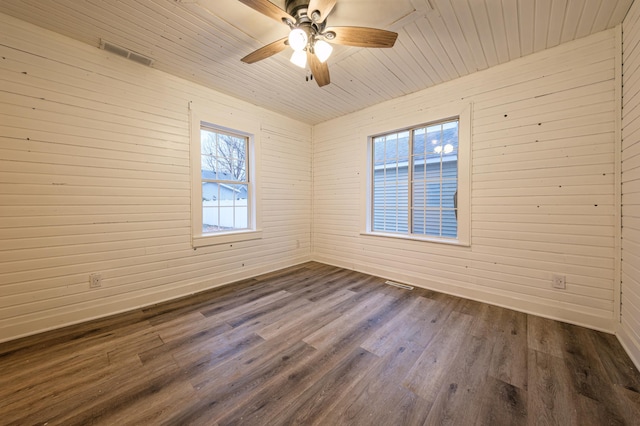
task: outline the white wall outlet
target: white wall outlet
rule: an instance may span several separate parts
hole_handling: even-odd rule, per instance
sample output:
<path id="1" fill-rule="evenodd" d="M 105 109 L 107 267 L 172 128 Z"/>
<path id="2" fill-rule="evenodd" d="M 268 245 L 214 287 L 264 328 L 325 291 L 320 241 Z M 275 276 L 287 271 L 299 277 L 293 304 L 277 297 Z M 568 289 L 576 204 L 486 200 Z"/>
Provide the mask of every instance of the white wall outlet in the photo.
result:
<path id="1" fill-rule="evenodd" d="M 101 274 L 95 273 L 89 275 L 89 278 L 90 288 L 100 288 L 102 285 L 102 279 Z"/>
<path id="2" fill-rule="evenodd" d="M 566 289 L 566 277 L 563 275 L 558 275 L 554 274 L 552 277 L 552 287 L 558 289 Z"/>

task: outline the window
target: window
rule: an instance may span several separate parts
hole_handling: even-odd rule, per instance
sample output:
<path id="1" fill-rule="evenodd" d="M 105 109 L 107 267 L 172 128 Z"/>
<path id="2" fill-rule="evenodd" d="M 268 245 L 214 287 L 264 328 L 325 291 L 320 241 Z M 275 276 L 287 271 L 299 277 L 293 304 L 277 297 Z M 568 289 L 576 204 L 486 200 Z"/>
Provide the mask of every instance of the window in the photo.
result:
<path id="1" fill-rule="evenodd" d="M 258 228 L 255 183 L 256 170 L 255 163 L 257 143 L 255 133 L 241 131 L 203 121 L 197 111 L 191 107 L 191 149 L 192 187 L 192 243 L 194 247 L 240 241 L 260 238 L 261 234 Z"/>
<path id="2" fill-rule="evenodd" d="M 381 134 L 369 138 L 370 167 L 369 172 L 369 189 L 367 223 L 367 234 L 391 236 L 467 245 L 469 241 L 469 223 L 470 139 L 469 134 L 470 106 L 460 115 L 445 119 Z"/>
<path id="3" fill-rule="evenodd" d="M 230 133 L 205 125 L 201 125 L 201 176 L 202 198 L 202 234 L 249 229 L 249 193 L 250 189 L 247 168 L 247 161 L 248 137 Z"/>

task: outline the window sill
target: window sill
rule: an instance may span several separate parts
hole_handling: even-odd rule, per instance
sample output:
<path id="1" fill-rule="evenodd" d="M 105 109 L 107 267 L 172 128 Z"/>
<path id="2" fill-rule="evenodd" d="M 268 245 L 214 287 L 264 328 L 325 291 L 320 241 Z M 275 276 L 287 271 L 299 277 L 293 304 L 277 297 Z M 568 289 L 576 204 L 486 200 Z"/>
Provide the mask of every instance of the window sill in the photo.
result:
<path id="1" fill-rule="evenodd" d="M 397 234 L 377 232 L 370 232 L 364 231 L 359 234 L 363 236 L 390 238 L 404 240 L 418 241 L 441 244 L 465 247 L 470 247 L 470 243 L 456 239 L 443 238 L 431 237 L 423 237 L 415 235 Z"/>
<path id="2" fill-rule="evenodd" d="M 242 231 L 204 235 L 193 236 L 192 243 L 193 248 L 238 242 L 261 239 L 262 237 L 262 230 L 250 230 L 246 231 Z"/>

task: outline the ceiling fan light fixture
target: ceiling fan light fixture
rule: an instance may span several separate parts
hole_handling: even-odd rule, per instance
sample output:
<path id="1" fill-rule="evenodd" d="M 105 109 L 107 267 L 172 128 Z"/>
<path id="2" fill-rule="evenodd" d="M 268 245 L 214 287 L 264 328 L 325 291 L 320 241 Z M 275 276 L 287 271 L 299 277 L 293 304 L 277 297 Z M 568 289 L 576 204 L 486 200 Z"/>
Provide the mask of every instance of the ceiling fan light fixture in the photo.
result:
<path id="1" fill-rule="evenodd" d="M 308 41 L 308 37 L 306 32 L 300 28 L 295 28 L 289 33 L 288 40 L 290 45 L 294 51 L 298 52 L 303 50 L 307 45 Z"/>
<path id="2" fill-rule="evenodd" d="M 324 63 L 330 56 L 332 52 L 333 48 L 331 45 L 323 40 L 317 40 L 314 45 L 314 51 L 321 63 Z"/>
<path id="3" fill-rule="evenodd" d="M 330 83 L 330 76 L 327 61 L 332 52 L 332 46 L 326 43 L 357 47 L 374 48 L 392 48 L 398 36 L 396 32 L 373 28 L 353 26 L 328 26 L 326 20 L 336 5 L 337 0 L 277 0 L 280 4 L 284 3 L 284 9 L 280 6 L 276 5 L 274 0 L 238 0 L 243 4 L 270 18 L 283 23 L 289 28 L 289 35 L 281 39 L 264 46 L 241 59 L 244 63 L 253 63 L 270 57 L 282 51 L 289 45 L 294 52 L 290 59 L 297 67 L 308 68 L 320 88 Z M 176 0 L 193 2 L 197 0 Z"/>
<path id="4" fill-rule="evenodd" d="M 306 68 L 307 60 L 307 56 L 305 51 L 301 50 L 295 50 L 292 55 L 290 61 L 295 65 L 301 68 Z"/>

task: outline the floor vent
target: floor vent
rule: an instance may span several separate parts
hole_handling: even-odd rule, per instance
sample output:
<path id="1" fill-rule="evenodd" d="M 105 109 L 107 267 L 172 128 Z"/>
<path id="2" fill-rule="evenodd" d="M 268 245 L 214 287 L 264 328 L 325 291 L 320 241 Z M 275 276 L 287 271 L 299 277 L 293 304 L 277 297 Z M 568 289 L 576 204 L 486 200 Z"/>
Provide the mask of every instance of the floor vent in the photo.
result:
<path id="1" fill-rule="evenodd" d="M 413 290 L 415 288 L 412 286 L 408 285 L 392 281 L 388 280 L 384 283 L 386 284 L 394 286 L 400 288 L 409 290 Z"/>
<path id="2" fill-rule="evenodd" d="M 104 40 L 101 40 L 100 44 L 100 48 L 104 50 L 115 54 L 147 66 L 151 66 L 153 64 L 154 60 L 134 52 Z"/>

